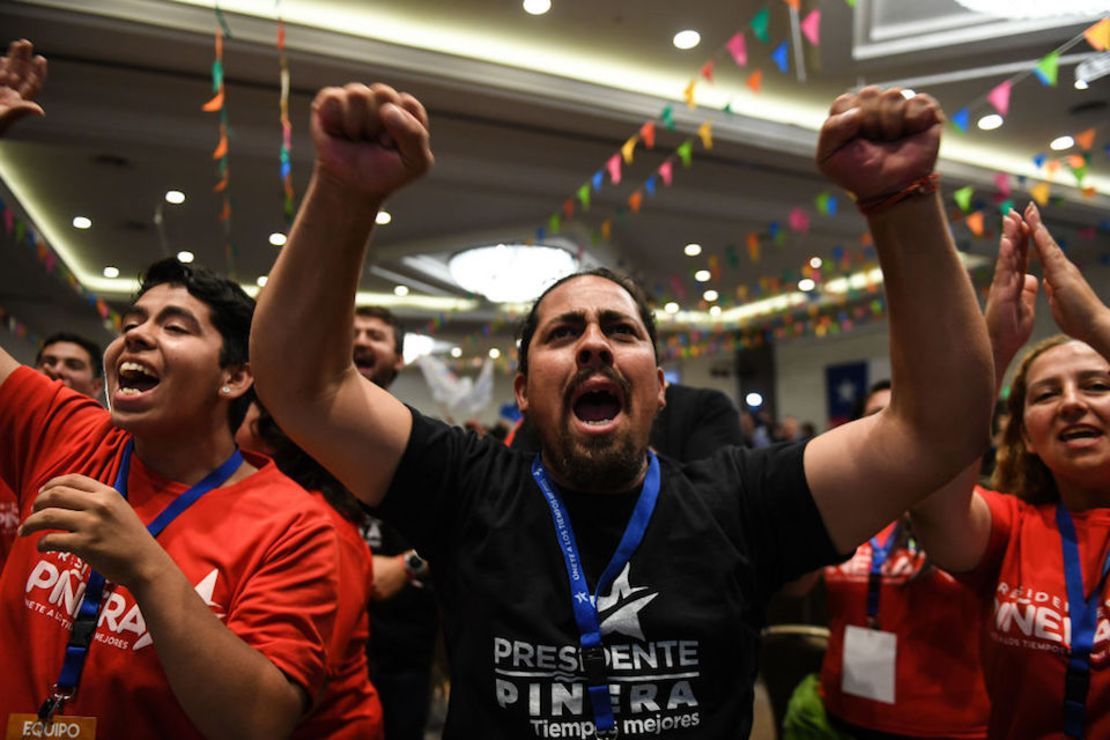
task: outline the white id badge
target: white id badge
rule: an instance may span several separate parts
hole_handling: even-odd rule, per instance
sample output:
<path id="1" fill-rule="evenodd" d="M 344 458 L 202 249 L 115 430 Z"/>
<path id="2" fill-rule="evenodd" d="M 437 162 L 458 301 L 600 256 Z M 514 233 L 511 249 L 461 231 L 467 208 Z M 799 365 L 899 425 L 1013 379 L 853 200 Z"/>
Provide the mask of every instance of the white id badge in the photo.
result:
<path id="1" fill-rule="evenodd" d="M 844 639 L 843 671 L 841 688 L 844 693 L 890 704 L 895 704 L 896 635 L 889 632 L 849 625 L 846 629 Z"/>

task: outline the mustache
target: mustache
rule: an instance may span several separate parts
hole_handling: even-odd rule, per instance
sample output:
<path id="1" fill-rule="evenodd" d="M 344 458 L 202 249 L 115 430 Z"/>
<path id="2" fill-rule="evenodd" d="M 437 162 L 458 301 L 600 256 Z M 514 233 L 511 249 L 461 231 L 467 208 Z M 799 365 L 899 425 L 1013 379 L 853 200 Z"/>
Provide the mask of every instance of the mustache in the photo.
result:
<path id="1" fill-rule="evenodd" d="M 631 394 L 631 384 L 613 368 L 605 366 L 594 368 L 583 368 L 577 372 L 564 393 L 564 406 L 569 406 L 574 395 L 580 386 L 598 376 L 602 376 L 611 381 L 621 389 L 622 401 L 625 406 L 630 402 Z"/>

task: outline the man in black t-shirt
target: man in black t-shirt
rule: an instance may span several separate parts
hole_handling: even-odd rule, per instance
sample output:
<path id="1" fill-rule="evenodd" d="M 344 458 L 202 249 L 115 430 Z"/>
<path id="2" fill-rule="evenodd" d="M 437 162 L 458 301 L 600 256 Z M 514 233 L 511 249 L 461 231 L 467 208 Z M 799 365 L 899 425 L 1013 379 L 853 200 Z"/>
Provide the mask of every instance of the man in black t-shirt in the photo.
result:
<path id="1" fill-rule="evenodd" d="M 598 726 L 623 737 L 734 738 L 750 731 L 755 658 L 765 601 L 782 583 L 839 558 L 970 463 L 985 446 L 993 381 L 989 345 L 971 285 L 955 251 L 932 174 L 944 116 L 930 98 L 868 88 L 836 100 L 818 141 L 818 166 L 837 184 L 853 192 L 870 223 L 886 276 L 895 395 L 886 411 L 810 440 L 761 450 L 729 448 L 682 468 L 647 453 L 653 419 L 666 401 L 651 312 L 636 286 L 605 270 L 566 278 L 541 295 L 524 325 L 515 391 L 519 407 L 536 422 L 543 451 L 534 459 L 424 417 L 360 376 L 352 364 L 345 334 L 375 212 L 387 197 L 432 165 L 426 116 L 419 102 L 382 84 L 321 90 L 312 109 L 317 166 L 288 244 L 279 256 L 257 310 L 252 337 L 252 360 L 259 394 L 285 429 L 365 502 L 380 506 L 431 562 L 443 611 L 453 684 L 445 738 L 590 737 Z"/>

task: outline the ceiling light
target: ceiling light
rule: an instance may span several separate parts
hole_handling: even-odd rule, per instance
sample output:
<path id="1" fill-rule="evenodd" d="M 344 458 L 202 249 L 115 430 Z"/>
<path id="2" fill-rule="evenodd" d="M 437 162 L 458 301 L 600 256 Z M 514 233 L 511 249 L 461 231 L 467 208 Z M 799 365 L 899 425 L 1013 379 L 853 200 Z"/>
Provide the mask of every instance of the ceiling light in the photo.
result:
<path id="1" fill-rule="evenodd" d="M 752 408 L 759 408 L 763 403 L 763 396 L 757 392 L 750 392 L 745 397 L 745 401 L 748 406 Z"/>
<path id="2" fill-rule="evenodd" d="M 523 9 L 528 13 L 534 15 L 541 15 L 547 13 L 551 7 L 551 0 L 524 0 L 523 5 Z"/>
<path id="3" fill-rule="evenodd" d="M 393 291 L 395 295 L 403 297 L 408 295 L 410 291 L 408 287 L 404 285 L 396 285 Z"/>
<path id="4" fill-rule="evenodd" d="M 165 201 L 171 204 L 177 205 L 185 202 L 186 198 L 185 194 L 183 192 L 176 190 L 170 190 L 165 193 Z"/>
<path id="5" fill-rule="evenodd" d="M 392 217 L 389 212 L 384 210 L 380 210 L 376 215 L 375 220 L 376 225 L 387 225 L 392 222 Z"/>
<path id="6" fill-rule="evenodd" d="M 718 291 L 710 289 L 705 291 L 703 295 L 704 300 L 708 302 L 713 302 L 717 300 L 719 296 Z"/>
<path id="7" fill-rule="evenodd" d="M 1086 16 L 1098 16 L 1106 10 L 1105 0 L 1055 0 L 1051 3 L 1040 0 L 956 0 L 958 4 L 974 12 L 1004 18 L 1038 18 L 1067 15 Z"/>
<path id="8" fill-rule="evenodd" d="M 711 274 L 709 270 L 703 269 L 695 272 L 694 277 L 697 282 L 708 282 L 711 278 Z"/>
<path id="9" fill-rule="evenodd" d="M 106 266 L 103 270 L 104 277 L 112 279 L 119 277 L 120 271 L 117 267 L 111 266 Z"/>
<path id="10" fill-rule="evenodd" d="M 700 42 L 701 38 L 699 33 L 696 30 L 688 29 L 678 32 L 673 39 L 673 43 L 676 48 L 683 50 L 691 49 L 697 46 Z"/>
<path id="11" fill-rule="evenodd" d="M 287 237 L 284 233 L 274 232 L 269 235 L 269 243 L 274 246 L 279 247 L 284 246 L 287 242 Z"/>
<path id="12" fill-rule="evenodd" d="M 461 357 L 463 353 L 463 351 L 461 347 L 456 346 L 451 348 L 450 353 L 451 357 L 457 359 Z"/>
<path id="13" fill-rule="evenodd" d="M 268 281 L 268 277 L 264 275 L 257 278 L 256 283 L 259 287 L 265 287 Z"/>
<path id="14" fill-rule="evenodd" d="M 1075 143 L 1073 138 L 1069 134 L 1055 138 L 1050 144 L 1050 148 L 1055 151 L 1062 151 L 1071 148 Z"/>
<path id="15" fill-rule="evenodd" d="M 675 302 L 672 301 L 665 304 L 664 307 L 664 311 L 669 314 L 676 314 L 680 309 L 679 305 Z"/>
<path id="16" fill-rule="evenodd" d="M 721 306 L 716 305 L 709 307 L 709 314 L 714 317 L 718 317 L 722 312 Z"/>
<path id="17" fill-rule="evenodd" d="M 184 250 L 177 253 L 177 260 L 182 263 L 191 263 L 195 260 L 195 255 L 190 251 Z"/>
<path id="18" fill-rule="evenodd" d="M 1084 79 L 1075 79 L 1074 85 L 1075 89 L 1080 90 L 1085 90 L 1089 88 L 1088 82 Z"/>
<path id="19" fill-rule="evenodd" d="M 702 251 L 701 245 L 696 243 L 689 243 L 684 248 L 684 254 L 687 256 L 694 257 L 700 255 Z"/>
<path id="20" fill-rule="evenodd" d="M 913 98 L 917 94 L 915 90 L 907 88 L 901 90 L 902 95 L 906 100 Z"/>
<path id="21" fill-rule="evenodd" d="M 489 357 L 495 360 L 497 359 L 502 355 L 499 349 L 495 347 L 490 349 L 488 353 Z"/>
<path id="22" fill-rule="evenodd" d="M 75 216 L 72 221 L 72 227 L 83 230 L 91 228 L 92 223 L 91 219 L 83 216 Z"/>
<path id="23" fill-rule="evenodd" d="M 802 278 L 798 283 L 798 289 L 804 292 L 808 292 L 813 290 L 816 286 L 815 281 L 809 278 Z"/>
<path id="24" fill-rule="evenodd" d="M 402 359 L 404 364 L 407 365 L 415 361 L 420 357 L 432 354 L 436 347 L 436 341 L 433 337 L 423 334 L 419 334 L 412 332 L 406 332 L 404 336 L 402 351 Z"/>
<path id="25" fill-rule="evenodd" d="M 448 262 L 448 269 L 453 280 L 465 290 L 485 296 L 489 300 L 496 303 L 522 303 L 534 300 L 552 283 L 574 272 L 578 267 L 577 259 L 568 251 L 556 247 L 515 244 L 498 244 L 467 249 L 452 256 Z"/>
<path id="26" fill-rule="evenodd" d="M 978 128 L 986 131 L 995 130 L 1003 125 L 1004 119 L 999 114 L 989 114 L 980 118 L 977 123 Z"/>
<path id="27" fill-rule="evenodd" d="M 823 264 L 822 258 L 814 256 L 816 257 L 811 258 L 809 262 L 810 267 L 814 269 L 820 269 Z"/>

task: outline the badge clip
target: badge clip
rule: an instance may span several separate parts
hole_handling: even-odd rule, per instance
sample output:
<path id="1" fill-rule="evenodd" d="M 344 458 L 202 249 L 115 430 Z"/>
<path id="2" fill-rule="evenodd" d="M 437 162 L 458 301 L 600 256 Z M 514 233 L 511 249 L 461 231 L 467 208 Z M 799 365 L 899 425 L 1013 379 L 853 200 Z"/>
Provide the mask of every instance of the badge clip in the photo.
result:
<path id="1" fill-rule="evenodd" d="M 38 712 L 38 718 L 43 722 L 48 722 L 64 707 L 65 703 L 75 695 L 75 690 L 62 690 L 56 683 L 51 690 L 51 694 L 43 703 Z"/>

